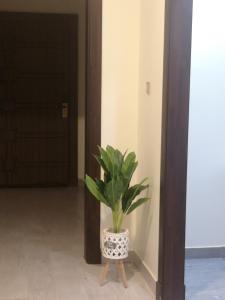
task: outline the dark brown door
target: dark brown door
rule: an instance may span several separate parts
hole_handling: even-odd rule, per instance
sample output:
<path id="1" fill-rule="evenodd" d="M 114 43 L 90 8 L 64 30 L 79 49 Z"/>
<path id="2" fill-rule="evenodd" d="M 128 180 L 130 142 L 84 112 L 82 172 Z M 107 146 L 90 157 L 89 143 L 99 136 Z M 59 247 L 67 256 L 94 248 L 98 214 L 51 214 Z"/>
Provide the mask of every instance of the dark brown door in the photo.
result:
<path id="1" fill-rule="evenodd" d="M 0 17 L 0 128 L 1 135 L 0 154 L 0 186 L 47 186 L 76 184 L 76 151 L 75 143 L 77 139 L 75 102 L 77 94 L 77 17 L 70 15 L 24 14 L 15 13 L 7 14 L 2 13 Z"/>

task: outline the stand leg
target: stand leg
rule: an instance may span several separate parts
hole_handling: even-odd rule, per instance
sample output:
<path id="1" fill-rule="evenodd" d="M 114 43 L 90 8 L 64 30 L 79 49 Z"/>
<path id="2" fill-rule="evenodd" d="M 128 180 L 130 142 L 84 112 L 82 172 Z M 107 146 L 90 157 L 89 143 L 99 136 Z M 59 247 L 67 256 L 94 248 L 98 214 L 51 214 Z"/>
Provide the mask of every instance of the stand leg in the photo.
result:
<path id="1" fill-rule="evenodd" d="M 128 287 L 126 275 L 123 261 L 122 260 L 116 263 L 116 265 L 117 271 L 119 276 L 122 280 L 124 287 L 126 288 Z"/>
<path id="2" fill-rule="evenodd" d="M 121 275 L 121 270 L 119 265 L 119 261 L 117 261 L 115 262 L 116 268 L 116 269 L 119 280 L 122 280 Z"/>
<path id="3" fill-rule="evenodd" d="M 106 261 L 108 262 L 106 262 L 104 267 L 100 276 L 100 285 L 104 285 L 103 284 L 107 277 L 109 270 L 110 264 L 108 260 Z"/>

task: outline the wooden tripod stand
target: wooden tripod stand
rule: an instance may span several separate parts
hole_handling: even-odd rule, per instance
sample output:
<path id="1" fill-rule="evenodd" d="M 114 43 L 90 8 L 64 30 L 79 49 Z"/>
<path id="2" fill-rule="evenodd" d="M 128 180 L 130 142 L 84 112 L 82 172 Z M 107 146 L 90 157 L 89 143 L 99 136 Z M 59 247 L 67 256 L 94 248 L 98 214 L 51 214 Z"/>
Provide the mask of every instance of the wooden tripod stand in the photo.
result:
<path id="1" fill-rule="evenodd" d="M 117 272 L 117 274 L 120 280 L 122 280 L 123 285 L 126 289 L 128 287 L 126 273 L 125 274 L 125 269 L 123 260 L 115 260 L 115 264 Z M 106 279 L 110 269 L 110 261 L 108 258 L 103 268 L 102 272 L 100 276 L 100 285 L 103 285 Z"/>

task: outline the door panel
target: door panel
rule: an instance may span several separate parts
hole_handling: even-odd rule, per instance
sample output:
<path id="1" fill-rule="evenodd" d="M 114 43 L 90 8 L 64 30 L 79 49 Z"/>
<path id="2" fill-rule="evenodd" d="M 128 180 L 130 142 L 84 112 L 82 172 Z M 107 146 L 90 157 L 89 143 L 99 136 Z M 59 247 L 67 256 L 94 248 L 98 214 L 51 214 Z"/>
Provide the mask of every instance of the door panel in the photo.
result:
<path id="1" fill-rule="evenodd" d="M 76 16 L 29 14 L 0 14 L 0 67 L 1 71 L 0 80 L 0 128 L 1 132 L 0 169 L 0 186 L 34 186 L 69 185 L 73 179 L 75 184 L 76 178 L 71 178 L 71 174 L 76 172 L 70 170 L 75 168 L 72 157 L 76 155 L 76 149 L 72 149 L 74 141 L 77 149 L 77 137 L 75 128 L 71 128 L 71 124 L 75 124 L 74 118 L 75 114 L 73 99 L 77 96 L 77 65 L 76 61 L 77 49 L 77 20 Z"/>

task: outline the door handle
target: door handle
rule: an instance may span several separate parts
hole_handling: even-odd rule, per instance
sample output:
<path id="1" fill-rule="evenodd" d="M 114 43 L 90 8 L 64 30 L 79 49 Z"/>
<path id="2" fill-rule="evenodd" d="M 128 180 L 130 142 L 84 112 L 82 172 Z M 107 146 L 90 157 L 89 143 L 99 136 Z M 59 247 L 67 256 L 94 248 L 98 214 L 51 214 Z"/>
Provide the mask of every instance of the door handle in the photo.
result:
<path id="1" fill-rule="evenodd" d="M 69 110 L 69 106 L 68 102 L 63 102 L 62 105 L 62 117 L 63 119 L 67 119 L 68 117 Z"/>

